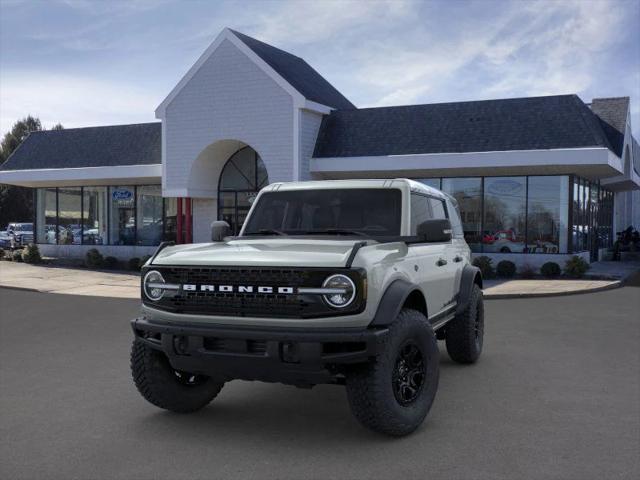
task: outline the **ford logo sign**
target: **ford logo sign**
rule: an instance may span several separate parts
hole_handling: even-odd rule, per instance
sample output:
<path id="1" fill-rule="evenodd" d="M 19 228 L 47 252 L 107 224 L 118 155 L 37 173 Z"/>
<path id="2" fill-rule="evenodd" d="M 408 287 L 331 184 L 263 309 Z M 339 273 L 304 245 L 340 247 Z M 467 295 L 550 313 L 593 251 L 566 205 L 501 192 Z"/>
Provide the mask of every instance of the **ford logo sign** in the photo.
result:
<path id="1" fill-rule="evenodd" d="M 523 189 L 523 185 L 519 182 L 514 180 L 501 180 L 493 181 L 490 185 L 488 189 L 490 193 L 497 195 L 513 195 L 521 193 Z"/>
<path id="2" fill-rule="evenodd" d="M 130 190 L 120 189 L 112 191 L 112 198 L 115 200 L 128 200 L 132 198 L 133 194 Z"/>

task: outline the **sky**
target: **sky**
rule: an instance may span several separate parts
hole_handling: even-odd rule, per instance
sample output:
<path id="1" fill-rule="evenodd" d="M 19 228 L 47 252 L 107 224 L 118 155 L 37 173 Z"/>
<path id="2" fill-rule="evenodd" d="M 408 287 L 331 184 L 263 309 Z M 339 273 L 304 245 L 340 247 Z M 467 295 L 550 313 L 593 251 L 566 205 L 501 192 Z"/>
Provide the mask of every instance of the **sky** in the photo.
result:
<path id="1" fill-rule="evenodd" d="M 302 57 L 358 107 L 398 105 L 576 93 L 587 103 L 594 97 L 630 96 L 632 100 L 632 124 L 635 136 L 640 139 L 640 0 L 468 1 L 422 1 L 404 0 L 372 1 L 294 0 L 271 1 L 127 0 L 0 0 L 0 134 L 8 130 L 15 121 L 29 114 L 39 117 L 47 129 L 60 121 L 66 128 L 154 121 L 154 110 L 224 27 L 230 27 Z"/>

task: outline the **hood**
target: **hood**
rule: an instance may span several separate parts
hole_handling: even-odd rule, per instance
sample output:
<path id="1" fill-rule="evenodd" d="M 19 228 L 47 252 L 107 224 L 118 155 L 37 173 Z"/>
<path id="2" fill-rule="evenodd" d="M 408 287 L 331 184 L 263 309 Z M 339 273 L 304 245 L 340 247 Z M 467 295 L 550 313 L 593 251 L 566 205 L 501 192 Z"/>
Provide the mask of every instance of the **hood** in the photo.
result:
<path id="1" fill-rule="evenodd" d="M 239 239 L 218 243 L 194 244 L 173 246 L 163 249 L 153 261 L 153 265 L 246 266 L 305 267 L 344 267 L 355 243 L 362 241 L 353 239 L 345 240 L 278 238 L 269 237 L 258 239 Z"/>

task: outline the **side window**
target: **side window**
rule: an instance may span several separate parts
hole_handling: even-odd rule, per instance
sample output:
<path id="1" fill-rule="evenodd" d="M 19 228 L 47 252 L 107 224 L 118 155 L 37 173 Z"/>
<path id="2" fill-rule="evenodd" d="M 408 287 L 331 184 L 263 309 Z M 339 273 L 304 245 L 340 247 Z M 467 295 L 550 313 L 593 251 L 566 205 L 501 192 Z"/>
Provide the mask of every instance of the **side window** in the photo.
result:
<path id="1" fill-rule="evenodd" d="M 423 195 L 411 193 L 411 235 L 416 235 L 417 231 L 417 226 L 421 223 L 431 218 L 433 218 L 430 205 L 429 198 Z"/>
<path id="2" fill-rule="evenodd" d="M 435 198 L 429 198 L 434 219 L 444 219 L 448 218 L 446 208 L 443 200 Z"/>

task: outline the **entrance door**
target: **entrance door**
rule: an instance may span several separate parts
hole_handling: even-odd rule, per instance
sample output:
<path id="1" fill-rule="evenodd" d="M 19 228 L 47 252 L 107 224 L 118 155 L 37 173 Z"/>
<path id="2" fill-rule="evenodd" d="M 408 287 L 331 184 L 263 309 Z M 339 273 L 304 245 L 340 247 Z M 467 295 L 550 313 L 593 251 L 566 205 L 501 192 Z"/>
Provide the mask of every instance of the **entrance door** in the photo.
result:
<path id="1" fill-rule="evenodd" d="M 264 164 L 255 150 L 248 146 L 239 150 L 231 156 L 225 165 L 220 176 L 218 200 L 218 218 L 225 221 L 229 224 L 234 235 L 238 234 L 258 191 L 268 184 L 268 176 Z"/>

